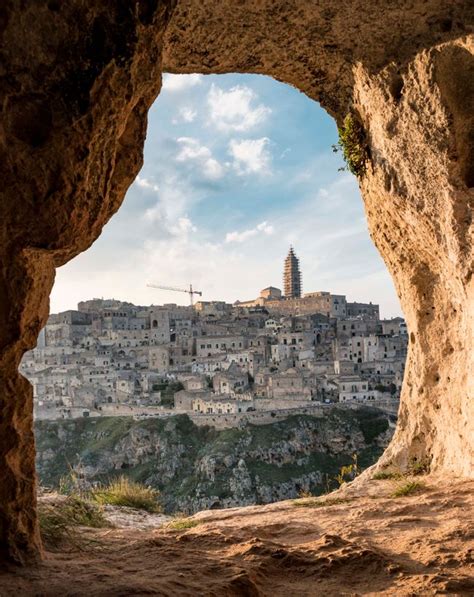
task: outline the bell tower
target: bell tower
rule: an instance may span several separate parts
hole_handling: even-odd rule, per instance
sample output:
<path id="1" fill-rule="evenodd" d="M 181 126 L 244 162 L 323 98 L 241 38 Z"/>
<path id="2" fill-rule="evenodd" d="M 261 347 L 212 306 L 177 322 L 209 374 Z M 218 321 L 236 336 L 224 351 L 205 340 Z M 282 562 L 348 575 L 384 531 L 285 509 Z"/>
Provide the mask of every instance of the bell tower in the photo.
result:
<path id="1" fill-rule="evenodd" d="M 286 298 L 300 298 L 302 291 L 301 276 L 299 264 L 299 260 L 295 255 L 292 245 L 284 263 L 284 293 Z"/>

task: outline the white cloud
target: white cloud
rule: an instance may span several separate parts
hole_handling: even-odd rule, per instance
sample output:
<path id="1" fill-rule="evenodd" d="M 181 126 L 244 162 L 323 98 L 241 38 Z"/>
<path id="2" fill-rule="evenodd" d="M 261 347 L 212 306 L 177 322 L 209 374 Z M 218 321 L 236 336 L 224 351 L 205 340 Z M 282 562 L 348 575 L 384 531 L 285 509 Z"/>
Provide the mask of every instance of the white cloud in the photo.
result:
<path id="1" fill-rule="evenodd" d="M 209 148 L 201 144 L 197 139 L 190 137 L 181 137 L 177 139 L 180 149 L 176 157 L 177 162 L 195 161 L 199 164 L 206 179 L 216 180 L 222 177 L 224 173 L 224 170 L 222 166 L 216 159 L 212 157 L 212 153 Z"/>
<path id="2" fill-rule="evenodd" d="M 187 215 L 178 219 L 175 225 L 171 226 L 170 230 L 173 235 L 177 237 L 187 237 L 190 232 L 197 232 L 197 229 L 192 222 Z"/>
<path id="3" fill-rule="evenodd" d="M 234 160 L 233 165 L 239 174 L 260 173 L 269 173 L 270 167 L 271 155 L 267 148 L 269 141 L 268 137 L 264 137 L 259 139 L 248 139 L 238 140 L 232 139 L 229 144 L 229 152 Z"/>
<path id="4" fill-rule="evenodd" d="M 245 230 L 241 232 L 236 231 L 227 233 L 225 240 L 226 243 L 243 243 L 251 238 L 256 236 L 260 233 L 264 235 L 272 235 L 274 231 L 273 225 L 269 225 L 267 221 L 264 221 L 252 229 Z"/>
<path id="5" fill-rule="evenodd" d="M 146 178 L 143 178 L 138 175 L 134 182 L 136 185 L 142 188 L 153 191 L 153 192 L 158 193 L 159 191 L 159 186 Z"/>
<path id="6" fill-rule="evenodd" d="M 210 119 L 220 131 L 237 131 L 242 132 L 247 131 L 263 122 L 271 112 L 271 109 L 263 104 L 252 106 L 258 97 L 254 91 L 246 86 L 237 85 L 226 91 L 213 84 L 209 91 L 207 99 L 210 111 Z"/>
<path id="7" fill-rule="evenodd" d="M 189 123 L 194 121 L 197 115 L 197 111 L 192 109 L 192 108 L 185 106 L 178 110 L 183 121 Z"/>
<path id="8" fill-rule="evenodd" d="M 158 199 L 154 206 L 147 209 L 143 215 L 144 222 L 148 224 L 160 224 L 159 230 L 155 231 L 167 236 L 174 223 L 188 211 L 197 200 L 191 189 L 178 178 L 174 174 L 163 179 L 158 195 Z"/>
<path id="9" fill-rule="evenodd" d="M 164 91 L 177 92 L 193 87 L 202 83 L 202 75 L 198 74 L 163 74 L 162 90 Z"/>
<path id="10" fill-rule="evenodd" d="M 195 121 L 197 115 L 197 111 L 192 108 L 188 106 L 184 106 L 178 109 L 178 117 L 173 118 L 171 122 L 175 125 L 179 124 L 183 122 L 188 123 Z"/>
<path id="11" fill-rule="evenodd" d="M 177 142 L 180 146 L 180 150 L 176 158 L 177 161 L 184 161 L 211 157 L 211 151 L 207 147 L 200 144 L 198 140 L 192 137 L 178 137 Z"/>
<path id="12" fill-rule="evenodd" d="M 213 158 L 210 158 L 205 161 L 203 170 L 205 177 L 211 180 L 216 180 L 222 177 L 224 171 L 222 165 L 218 161 Z"/>

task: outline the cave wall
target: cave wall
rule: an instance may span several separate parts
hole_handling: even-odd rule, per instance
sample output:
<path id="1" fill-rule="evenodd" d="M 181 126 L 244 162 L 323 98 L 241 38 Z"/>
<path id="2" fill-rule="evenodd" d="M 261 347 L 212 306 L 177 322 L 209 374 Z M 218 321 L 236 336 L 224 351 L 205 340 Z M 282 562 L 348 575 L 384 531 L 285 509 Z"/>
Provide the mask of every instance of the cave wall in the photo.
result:
<path id="1" fill-rule="evenodd" d="M 23 352 L 35 346 L 37 336 L 47 319 L 55 269 L 91 245 L 122 201 L 125 193 L 141 168 L 148 109 L 160 90 L 162 41 L 164 29 L 169 20 L 175 2 L 139 1 L 61 1 L 3 2 L 0 8 L 1 57 L 0 61 L 2 120 L 0 130 L 0 164 L 2 183 L 0 207 L 1 234 L 0 291 L 0 560 L 24 561 L 37 555 L 40 548 L 35 509 L 34 439 L 32 429 L 32 391 L 30 385 L 17 371 Z"/>
<path id="2" fill-rule="evenodd" d="M 413 457 L 430 460 L 434 472 L 472 475 L 473 295 L 472 268 L 472 233 L 474 114 L 474 5 L 468 0 L 393 1 L 382 7 L 376 0 L 313 0 L 122 0 L 112 3 L 101 0 L 53 0 L 5 1 L 0 8 L 0 94 L 2 107 L 0 133 L 1 202 L 0 271 L 0 560 L 24 561 L 38 556 L 40 548 L 35 509 L 34 449 L 31 387 L 17 372 L 22 353 L 34 346 L 38 332 L 46 321 L 55 268 L 89 247 L 119 205 L 141 166 L 147 111 L 160 89 L 162 69 L 175 73 L 196 72 L 209 73 L 242 72 L 267 74 L 297 87 L 324 107 L 340 123 L 349 110 L 362 121 L 371 158 L 360 184 L 371 235 L 393 276 L 409 326 L 411 341 L 398 430 L 382 461 L 405 464 Z"/>

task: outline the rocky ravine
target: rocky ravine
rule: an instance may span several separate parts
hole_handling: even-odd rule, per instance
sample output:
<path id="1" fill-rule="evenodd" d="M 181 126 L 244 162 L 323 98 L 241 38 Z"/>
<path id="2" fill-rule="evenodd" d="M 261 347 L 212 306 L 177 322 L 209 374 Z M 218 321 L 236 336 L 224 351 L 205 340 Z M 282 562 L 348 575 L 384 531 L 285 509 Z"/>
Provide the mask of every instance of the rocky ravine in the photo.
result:
<path id="1" fill-rule="evenodd" d="M 353 454 L 357 454 L 360 467 L 364 468 L 374 463 L 391 437 L 388 416 L 377 409 L 365 408 L 355 411 L 340 408 L 321 418 L 299 415 L 268 425 L 248 425 L 241 429 L 216 430 L 208 427 L 197 427 L 185 414 L 170 418 L 136 421 L 131 418 L 82 419 L 67 421 L 40 421 L 36 423 L 37 465 L 41 484 L 56 487 L 71 466 L 80 471 L 87 482 L 99 482 L 116 475 L 123 474 L 160 490 L 165 511 L 193 513 L 199 510 L 268 503 L 296 497 L 302 492 L 324 493 L 329 485 L 334 487 L 334 478 L 341 466 L 351 464 Z"/>

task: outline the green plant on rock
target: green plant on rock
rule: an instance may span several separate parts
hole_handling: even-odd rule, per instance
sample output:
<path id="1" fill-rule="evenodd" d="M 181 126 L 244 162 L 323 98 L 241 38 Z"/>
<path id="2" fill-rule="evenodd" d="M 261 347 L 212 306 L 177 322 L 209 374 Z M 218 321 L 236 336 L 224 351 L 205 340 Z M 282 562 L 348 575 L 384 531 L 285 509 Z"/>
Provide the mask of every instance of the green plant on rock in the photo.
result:
<path id="1" fill-rule="evenodd" d="M 408 469 L 408 472 L 412 475 L 416 476 L 421 475 L 428 474 L 430 469 L 430 461 L 427 457 L 419 459 L 413 457 L 410 461 Z"/>
<path id="2" fill-rule="evenodd" d="M 348 169 L 351 173 L 360 178 L 365 174 L 366 170 L 367 162 L 369 158 L 365 133 L 362 125 L 358 118 L 352 113 L 348 113 L 344 119 L 342 126 L 338 128 L 339 139 L 337 144 L 332 147 L 334 152 L 342 152 L 343 158 L 346 164 L 346 168 L 341 168 L 341 170 Z"/>
<path id="3" fill-rule="evenodd" d="M 409 481 L 404 484 L 399 486 L 390 496 L 394 498 L 403 497 L 415 494 L 424 488 L 424 486 L 421 482 Z"/>
<path id="4" fill-rule="evenodd" d="M 398 479 L 402 478 L 403 475 L 398 471 L 393 471 L 383 470 L 375 473 L 372 477 L 373 480 L 391 480 Z"/>

